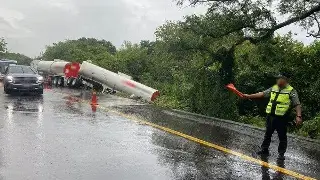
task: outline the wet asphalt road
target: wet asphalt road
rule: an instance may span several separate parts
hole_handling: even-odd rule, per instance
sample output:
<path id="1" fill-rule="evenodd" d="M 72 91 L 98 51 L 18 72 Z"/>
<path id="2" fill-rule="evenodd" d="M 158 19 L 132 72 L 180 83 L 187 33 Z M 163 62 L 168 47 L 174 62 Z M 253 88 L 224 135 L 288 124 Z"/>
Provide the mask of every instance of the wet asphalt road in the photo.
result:
<path id="1" fill-rule="evenodd" d="M 79 102 L 75 97 L 88 98 L 87 93 L 80 95 L 80 91 L 63 89 L 46 90 L 43 97 L 25 96 L 6 96 L 0 89 L 0 112 L 3 118 L 0 122 L 0 179 L 18 180 L 57 179 L 65 180 L 74 179 L 111 179 L 156 180 L 176 179 L 180 180 L 197 179 L 296 179 L 244 160 L 239 157 L 221 152 L 157 129 L 133 121 L 102 109 L 93 112 L 89 104 Z M 197 116 L 159 108 L 149 105 L 142 104 L 136 101 L 112 96 L 104 96 L 99 98 L 99 104 L 111 109 L 161 125 L 256 158 L 253 153 L 257 149 L 263 138 L 263 132 L 259 130 Z M 320 143 L 305 141 L 289 137 L 289 147 L 286 161 L 277 163 L 276 158 L 277 138 L 271 145 L 272 155 L 266 161 L 314 178 L 320 178 Z"/>

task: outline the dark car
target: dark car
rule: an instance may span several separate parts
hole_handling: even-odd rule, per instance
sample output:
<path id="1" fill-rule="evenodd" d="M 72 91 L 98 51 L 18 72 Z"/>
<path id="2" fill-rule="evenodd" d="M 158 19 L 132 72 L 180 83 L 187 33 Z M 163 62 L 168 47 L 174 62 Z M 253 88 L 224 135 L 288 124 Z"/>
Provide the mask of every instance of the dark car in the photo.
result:
<path id="1" fill-rule="evenodd" d="M 5 71 L 9 65 L 13 64 L 17 64 L 17 61 L 16 60 L 0 59 L 0 80 L 4 80 L 3 79 L 5 75 Z"/>
<path id="2" fill-rule="evenodd" d="M 13 92 L 34 92 L 38 94 L 43 94 L 43 77 L 37 74 L 30 66 L 14 65 L 9 65 L 6 70 L 5 72 L 5 76 L 3 82 L 4 86 L 4 90 L 6 94 L 10 94 Z"/>

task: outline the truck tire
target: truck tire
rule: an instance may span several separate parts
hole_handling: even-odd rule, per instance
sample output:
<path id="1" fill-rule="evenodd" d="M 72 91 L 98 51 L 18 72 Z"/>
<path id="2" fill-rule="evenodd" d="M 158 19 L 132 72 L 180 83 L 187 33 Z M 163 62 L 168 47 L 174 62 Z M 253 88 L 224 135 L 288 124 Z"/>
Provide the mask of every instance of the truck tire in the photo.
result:
<path id="1" fill-rule="evenodd" d="M 39 95 L 43 95 L 43 91 L 44 93 L 43 89 L 40 90 L 36 93 Z"/>
<path id="2" fill-rule="evenodd" d="M 7 89 L 6 85 L 5 87 L 4 85 L 4 90 L 5 94 L 11 94 L 11 90 Z"/>
<path id="3" fill-rule="evenodd" d="M 68 87 L 72 87 L 72 83 L 74 79 L 75 78 L 68 78 L 67 81 L 67 85 Z"/>
<path id="4" fill-rule="evenodd" d="M 74 78 L 71 83 L 71 87 L 76 88 L 79 86 L 79 82 L 77 78 Z"/>
<path id="5" fill-rule="evenodd" d="M 64 87 L 64 78 L 62 77 L 58 77 L 57 84 L 59 87 Z"/>
<path id="6" fill-rule="evenodd" d="M 58 85 L 58 77 L 53 77 L 52 81 L 52 85 L 55 87 L 59 86 Z"/>
<path id="7" fill-rule="evenodd" d="M 101 84 L 95 83 L 93 85 L 93 90 L 97 91 L 98 92 L 102 92 L 104 88 L 103 87 Z"/>

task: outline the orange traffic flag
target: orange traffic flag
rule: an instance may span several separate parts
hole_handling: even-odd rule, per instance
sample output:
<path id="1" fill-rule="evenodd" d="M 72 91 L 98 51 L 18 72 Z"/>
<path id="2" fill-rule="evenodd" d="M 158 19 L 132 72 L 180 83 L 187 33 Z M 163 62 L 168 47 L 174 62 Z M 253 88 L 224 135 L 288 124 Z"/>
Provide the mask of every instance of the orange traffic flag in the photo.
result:
<path id="1" fill-rule="evenodd" d="M 244 94 L 242 93 L 238 90 L 236 88 L 234 85 L 235 84 L 229 83 L 231 84 L 226 85 L 226 88 L 234 93 L 238 96 L 242 98 L 244 97 Z"/>

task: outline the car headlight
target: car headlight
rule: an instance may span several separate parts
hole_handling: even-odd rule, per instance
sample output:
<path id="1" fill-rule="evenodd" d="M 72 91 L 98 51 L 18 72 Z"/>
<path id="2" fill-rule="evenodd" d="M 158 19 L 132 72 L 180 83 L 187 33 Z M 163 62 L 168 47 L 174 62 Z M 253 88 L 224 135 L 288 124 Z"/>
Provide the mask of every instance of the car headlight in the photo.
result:
<path id="1" fill-rule="evenodd" d="M 39 80 L 36 82 L 41 83 L 42 83 L 44 79 L 42 76 L 39 76 L 37 79 Z"/>
<path id="2" fill-rule="evenodd" d="M 6 78 L 8 82 L 11 82 L 9 83 L 13 82 L 14 78 L 11 76 L 7 76 Z"/>

